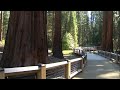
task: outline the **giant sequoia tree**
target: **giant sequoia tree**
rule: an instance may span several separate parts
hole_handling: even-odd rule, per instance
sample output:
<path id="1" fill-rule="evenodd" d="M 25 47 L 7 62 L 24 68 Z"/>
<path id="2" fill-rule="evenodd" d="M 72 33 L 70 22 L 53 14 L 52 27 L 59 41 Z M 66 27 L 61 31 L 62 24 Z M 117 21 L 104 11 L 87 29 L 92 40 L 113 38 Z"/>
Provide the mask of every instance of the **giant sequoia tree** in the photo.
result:
<path id="1" fill-rule="evenodd" d="M 106 41 L 107 29 L 107 12 L 104 11 L 103 14 L 103 24 L 102 37 L 102 45 L 101 43 L 102 50 L 106 50 Z"/>
<path id="2" fill-rule="evenodd" d="M 53 45 L 53 49 L 52 53 L 53 51 L 53 56 L 61 59 L 63 58 L 62 48 L 62 44 L 61 31 L 61 11 L 55 11 L 55 28 L 54 32 Z"/>
<path id="3" fill-rule="evenodd" d="M 10 13 L 10 17 L 9 22 L 8 29 L 6 37 L 5 45 L 3 54 L 2 58 L 0 62 L 0 66 L 3 67 L 15 67 L 22 66 L 37 65 L 39 63 L 46 63 L 47 59 L 48 50 L 47 49 L 47 38 L 46 21 L 46 12 L 44 11 L 11 11 Z"/>
<path id="4" fill-rule="evenodd" d="M 107 20 L 107 36 L 106 49 L 108 51 L 113 51 L 113 12 L 111 11 L 106 12 L 108 13 Z"/>
<path id="5" fill-rule="evenodd" d="M 101 45 L 103 50 L 112 51 L 113 51 L 113 42 L 112 38 L 113 34 L 113 12 L 111 11 L 104 11 L 103 16 L 103 26 L 102 39 L 102 45 Z"/>

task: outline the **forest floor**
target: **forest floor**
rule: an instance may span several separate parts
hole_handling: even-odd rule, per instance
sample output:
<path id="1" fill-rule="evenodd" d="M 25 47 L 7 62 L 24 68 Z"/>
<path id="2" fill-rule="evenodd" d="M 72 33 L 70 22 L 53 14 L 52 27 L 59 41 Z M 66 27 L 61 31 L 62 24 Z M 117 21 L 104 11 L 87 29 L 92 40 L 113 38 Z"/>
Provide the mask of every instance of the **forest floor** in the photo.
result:
<path id="1" fill-rule="evenodd" d="M 59 62 L 72 59 L 77 58 L 79 57 L 75 55 L 74 55 L 72 51 L 73 50 L 65 50 L 63 51 L 64 57 L 63 59 L 56 58 L 52 56 L 52 54 L 50 50 L 48 50 L 48 59 L 47 63 L 52 63 Z M 4 46 L 1 42 L 0 45 L 0 59 L 1 61 L 2 54 L 4 47 Z"/>
<path id="2" fill-rule="evenodd" d="M 57 58 L 53 57 L 51 52 L 52 51 L 48 50 L 48 62 L 46 63 L 52 63 L 59 62 L 72 59 L 78 58 L 79 56 L 74 55 L 72 50 L 63 50 L 63 54 L 64 58 L 62 59 Z"/>
<path id="3" fill-rule="evenodd" d="M 48 62 L 46 63 L 52 63 L 64 61 L 77 58 L 79 57 L 73 54 L 70 55 L 64 55 L 64 59 L 62 59 L 56 58 L 52 56 L 48 56 Z"/>

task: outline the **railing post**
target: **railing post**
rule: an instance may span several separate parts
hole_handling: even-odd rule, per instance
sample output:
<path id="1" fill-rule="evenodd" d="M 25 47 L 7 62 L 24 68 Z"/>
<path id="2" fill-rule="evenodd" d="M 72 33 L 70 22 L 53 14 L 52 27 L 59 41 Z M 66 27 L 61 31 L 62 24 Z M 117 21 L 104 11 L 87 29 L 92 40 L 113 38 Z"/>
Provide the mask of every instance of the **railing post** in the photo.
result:
<path id="1" fill-rule="evenodd" d="M 106 51 L 104 51 L 104 56 L 106 59 Z"/>
<path id="2" fill-rule="evenodd" d="M 73 53 L 75 53 L 75 49 L 73 49 Z"/>
<path id="3" fill-rule="evenodd" d="M 111 59 L 111 51 L 109 54 L 109 59 Z"/>
<path id="4" fill-rule="evenodd" d="M 0 68 L 0 79 L 5 79 L 5 75 L 4 70 L 3 68 Z"/>
<path id="5" fill-rule="evenodd" d="M 83 70 L 83 65 L 84 61 L 83 63 L 84 58 L 83 57 L 81 61 L 80 59 L 80 69 Z"/>
<path id="6" fill-rule="evenodd" d="M 39 67 L 40 67 L 37 74 L 37 79 L 46 79 L 46 65 L 44 64 L 40 64 Z"/>
<path id="7" fill-rule="evenodd" d="M 80 49 L 78 54 L 79 56 L 80 54 Z"/>
<path id="8" fill-rule="evenodd" d="M 71 71 L 71 64 L 70 60 L 67 60 L 68 63 L 65 65 L 65 77 L 66 79 L 70 79 Z"/>
<path id="9" fill-rule="evenodd" d="M 97 53 L 99 56 L 99 49 L 98 51 L 97 49 L 98 53 Z"/>
<path id="10" fill-rule="evenodd" d="M 118 64 L 118 54 L 116 52 L 116 61 Z"/>
<path id="11" fill-rule="evenodd" d="M 87 62 L 87 53 L 85 56 L 85 65 Z"/>
<path id="12" fill-rule="evenodd" d="M 118 63 L 120 63 L 120 57 L 118 53 Z"/>

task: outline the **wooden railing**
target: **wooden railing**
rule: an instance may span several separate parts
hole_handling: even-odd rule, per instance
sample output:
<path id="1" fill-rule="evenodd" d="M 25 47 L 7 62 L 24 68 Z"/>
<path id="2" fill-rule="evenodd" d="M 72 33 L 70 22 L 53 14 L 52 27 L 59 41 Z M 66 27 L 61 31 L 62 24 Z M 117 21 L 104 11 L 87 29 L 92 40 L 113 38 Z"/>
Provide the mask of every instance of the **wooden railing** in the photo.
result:
<path id="1" fill-rule="evenodd" d="M 78 58 L 65 61 L 55 63 L 45 64 L 40 64 L 37 66 L 31 66 L 23 67 L 7 68 L 3 68 L 5 69 L 0 68 L 0 79 L 7 79 L 11 78 L 11 79 L 13 78 L 14 80 L 14 77 L 22 76 L 22 77 L 24 76 L 33 75 L 35 79 L 51 79 L 58 78 L 62 79 L 60 78 L 69 79 L 73 77 L 73 76 L 82 71 L 85 65 L 86 61 L 86 56 L 85 56 Z"/>
<path id="2" fill-rule="evenodd" d="M 115 53 L 105 51 L 99 50 L 98 49 L 98 54 L 106 58 L 108 58 L 108 59 L 113 61 L 117 63 L 120 63 L 120 55 Z"/>

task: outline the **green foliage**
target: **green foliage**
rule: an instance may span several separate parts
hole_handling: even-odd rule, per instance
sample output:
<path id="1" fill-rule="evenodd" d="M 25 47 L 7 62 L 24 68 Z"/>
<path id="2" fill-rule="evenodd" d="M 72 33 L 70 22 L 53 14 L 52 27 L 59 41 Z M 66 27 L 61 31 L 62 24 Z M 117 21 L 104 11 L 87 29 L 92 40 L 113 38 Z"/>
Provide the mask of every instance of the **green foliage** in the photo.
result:
<path id="1" fill-rule="evenodd" d="M 54 17 L 53 19 L 54 14 L 53 11 L 48 11 L 47 14 L 47 34 L 48 40 L 47 38 L 48 42 L 48 48 L 52 48 L 52 41 L 53 35 L 53 31 L 54 27 L 53 29 L 54 25 Z"/>
<path id="2" fill-rule="evenodd" d="M 3 36 L 2 34 L 3 38 L 4 39 L 5 39 L 8 27 L 8 23 L 9 19 L 10 11 L 3 11 Z"/>
<path id="3" fill-rule="evenodd" d="M 73 37 L 70 33 L 66 33 L 63 38 L 62 41 L 62 46 L 63 50 L 72 49 L 74 48 L 74 41 Z"/>
<path id="4" fill-rule="evenodd" d="M 73 50 L 64 50 L 62 51 L 64 55 L 71 55 L 73 52 Z"/>
<path id="5" fill-rule="evenodd" d="M 103 25 L 102 21 L 103 17 L 102 19 L 102 13 L 103 15 L 102 11 L 91 11 L 91 17 L 88 12 L 89 11 L 62 11 L 61 22 L 62 35 L 63 45 L 63 49 L 68 49 L 77 47 L 79 43 L 79 46 L 85 46 L 94 45 L 98 45 L 99 43 L 99 46 L 101 42 L 102 30 L 102 23 Z M 49 11 L 48 14 L 48 47 L 51 48 L 52 46 L 52 30 L 54 30 L 54 26 L 53 26 L 54 24 L 52 11 Z M 73 40 L 71 41 L 72 43 L 72 47 L 71 45 L 70 40 Z M 72 39 L 68 38 L 71 37 Z"/>
<path id="6" fill-rule="evenodd" d="M 114 11 L 113 14 L 114 12 L 113 19 L 113 49 L 116 51 L 120 51 L 120 11 Z"/>

